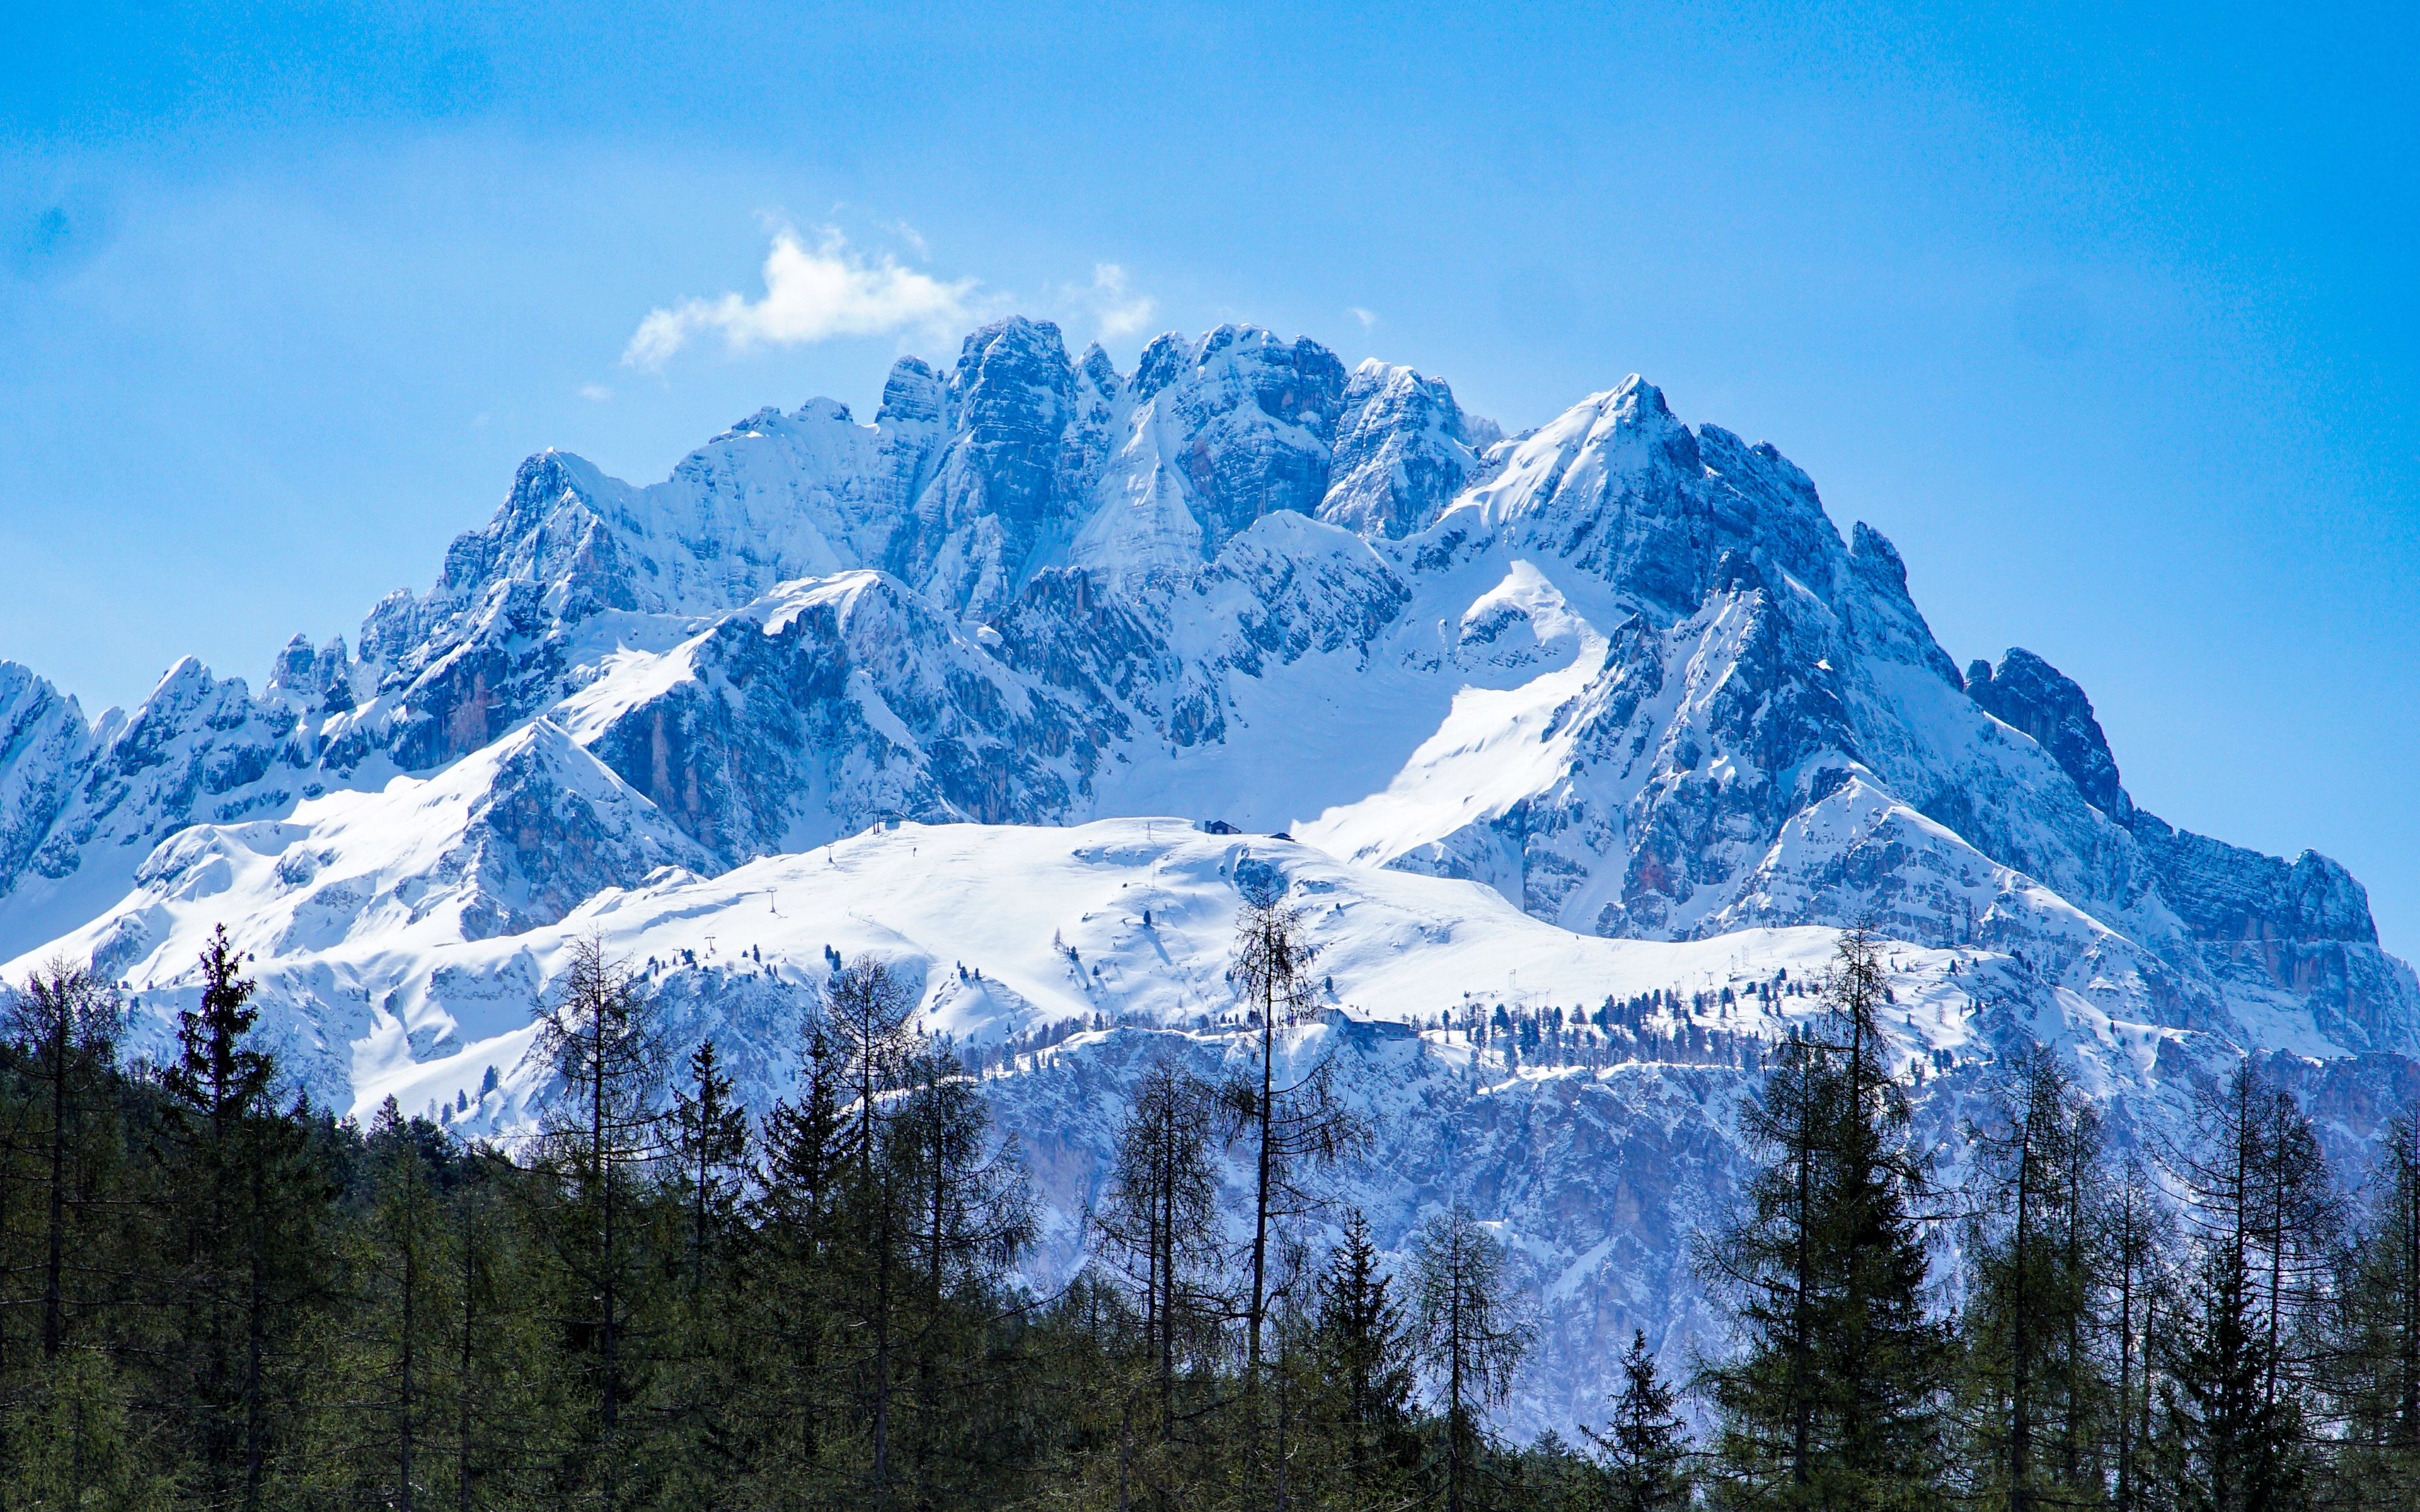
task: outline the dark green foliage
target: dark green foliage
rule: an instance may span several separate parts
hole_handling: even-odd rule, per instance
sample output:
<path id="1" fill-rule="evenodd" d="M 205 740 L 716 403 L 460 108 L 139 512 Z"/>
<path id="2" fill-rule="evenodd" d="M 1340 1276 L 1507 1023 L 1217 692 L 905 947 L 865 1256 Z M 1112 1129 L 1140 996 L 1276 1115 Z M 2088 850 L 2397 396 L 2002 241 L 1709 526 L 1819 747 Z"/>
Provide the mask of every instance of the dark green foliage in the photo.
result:
<path id="1" fill-rule="evenodd" d="M 2169 1432 L 2164 1463 L 2177 1506 L 2190 1512 L 2285 1512 L 2310 1504 L 2314 1475 L 2315 1381 L 2320 1362 L 2326 1260 L 2335 1233 L 2335 1197 L 2310 1127 L 2289 1096 L 2246 1064 L 2201 1100 L 2197 1147 L 2178 1163 L 2188 1198 L 2185 1214 L 2197 1254 L 2185 1273 L 2176 1331 L 2167 1335 L 2161 1399 Z"/>
<path id="2" fill-rule="evenodd" d="M 2333 1476 L 2329 1504 L 2359 1509 L 2420 1507 L 2420 1110 L 2413 1110 L 2392 1128 L 2372 1176 L 2368 1207 L 2357 1232 L 2339 1257 L 2339 1282 L 2330 1318 L 2332 1335 L 2326 1391 L 2334 1414 L 2344 1425 L 2344 1444 Z"/>
<path id="3" fill-rule="evenodd" d="M 2110 1476 L 2103 1457 L 2121 1383 L 2107 1379 L 2104 1344 L 2113 1334 L 2100 1315 L 2109 1286 L 2111 1197 L 2102 1172 L 2102 1148 L 2098 1116 L 2073 1089 L 2060 1062 L 2044 1050 L 2020 1062 L 1999 1091 L 1997 1107 L 1984 1124 L 1965 1131 L 1976 1156 L 1976 1176 L 1965 1236 L 1968 1288 L 1957 1397 L 1958 1484 L 1973 1503 L 2015 1512 L 2098 1500 Z"/>
<path id="4" fill-rule="evenodd" d="M 1923 1305 L 1928 1265 L 1915 1208 L 1928 1189 L 1926 1167 L 1911 1144 L 1905 1094 L 1886 1072 L 1877 1013 L 1885 991 L 1878 949 L 1861 930 L 1845 936 L 1825 993 L 1830 1011 L 1823 1033 L 1784 1042 L 1763 1093 L 1745 1108 L 1744 1125 L 1761 1159 L 1745 1211 L 1698 1252 L 1700 1273 L 1738 1324 L 1738 1353 L 1705 1372 L 1704 1388 L 1721 1424 L 1714 1449 L 1713 1494 L 1725 1506 L 1891 1508 L 1927 1504 L 1940 1486 L 1947 1332 Z"/>
<path id="5" fill-rule="evenodd" d="M 2406 1115 L 2348 1214 L 2294 1103 L 2249 1067 L 2205 1098 L 2199 1139 L 2153 1164 L 2112 1157 L 2088 1109 L 2047 1057 L 2009 1068 L 1998 1112 L 1970 1131 L 1975 1178 L 1961 1205 L 1931 1188 L 1875 1017 L 1883 978 L 1869 940 L 1846 942 L 1823 1033 L 1784 1044 L 1745 1120 L 1763 1157 L 1737 1216 L 1699 1260 L 1737 1325 L 1687 1393 L 1666 1381 L 1635 1332 L 1602 1427 L 1511 1445 L 1493 1427 L 1530 1340 L 1530 1306 L 1495 1228 L 1457 1205 L 1415 1230 L 1397 1272 L 1360 1212 L 1332 1208 L 1315 1172 L 1360 1143 L 1325 1076 L 1211 1083 L 1172 1055 L 1142 1068 L 1090 1220 L 1094 1264 L 1047 1297 L 1016 1280 L 1037 1222 L 1024 1165 L 951 1047 L 915 1032 L 913 986 L 876 962 L 845 963 L 803 1026 L 792 1096 L 751 1120 L 713 1044 L 672 1067 L 644 984 L 588 941 L 536 1026 L 560 1084 L 538 1137 L 506 1154 L 386 1103 L 365 1130 L 297 1099 L 259 1041 L 242 957 L 215 936 L 168 1065 L 123 1064 L 110 984 L 60 964 L 13 994 L 0 1052 L 0 1508 L 724 1512 L 810 1508 L 1648 1512 L 1688 1507 L 2104 1507 L 2156 1512 L 2420 1506 L 2420 1122 Z M 1926 1291 L 1928 1223 L 1961 1241 L 1959 1305 Z M 1256 1006 L 1282 1023 L 1290 996 L 1261 982 Z M 1703 1416 L 1719 1430 L 1700 1455 L 1683 1425 Z"/>
<path id="6" fill-rule="evenodd" d="M 1614 1399 L 1612 1416 L 1605 1430 L 1584 1429 L 1600 1454 L 1599 1483 L 1593 1502 L 1606 1512 L 1667 1512 L 1688 1504 L 1692 1492 L 1685 1426 L 1675 1412 L 1676 1393 L 1660 1378 L 1643 1331 L 1637 1331 L 1621 1363 L 1622 1383 Z"/>
<path id="7" fill-rule="evenodd" d="M 1309 1359 L 1328 1400 L 1326 1420 L 1333 1458 L 1354 1482 L 1371 1492 L 1401 1483 L 1418 1457 L 1418 1440 L 1412 1432 L 1413 1338 L 1405 1306 L 1395 1295 L 1393 1279 L 1383 1271 L 1363 1213 L 1355 1209 L 1347 1213 L 1342 1239 L 1316 1284 L 1317 1304 Z"/>

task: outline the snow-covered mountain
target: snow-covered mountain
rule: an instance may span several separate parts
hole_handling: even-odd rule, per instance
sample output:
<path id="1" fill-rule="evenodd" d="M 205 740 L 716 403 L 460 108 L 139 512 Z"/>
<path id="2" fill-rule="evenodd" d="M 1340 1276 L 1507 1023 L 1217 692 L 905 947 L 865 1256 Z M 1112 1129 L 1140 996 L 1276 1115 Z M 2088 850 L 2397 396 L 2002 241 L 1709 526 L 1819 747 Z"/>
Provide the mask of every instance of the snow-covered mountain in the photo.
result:
<path id="1" fill-rule="evenodd" d="M 1442 381 L 1241 327 L 1152 343 L 1130 376 L 1044 324 L 1011 319 L 974 332 L 948 370 L 903 358 L 871 425 L 828 399 L 751 416 L 643 488 L 553 452 L 528 460 L 490 523 L 456 540 L 432 590 L 376 605 L 352 646 L 293 641 L 260 690 L 181 662 L 139 710 L 91 719 L 32 672 L 0 662 L 0 956 L 5 979 L 62 949 L 125 981 L 152 1043 L 193 989 L 199 936 L 221 920 L 256 954 L 287 1061 L 323 1096 L 360 1108 L 390 1094 L 480 1133 L 518 1128 L 548 1088 L 526 1052 L 528 1009 L 585 930 L 646 962 L 683 1035 L 715 1034 L 762 1101 L 786 1085 L 790 1030 L 831 949 L 884 954 L 923 977 L 929 1021 L 976 1050 L 1026 1049 L 988 1083 L 1058 1215 L 1037 1273 L 1070 1266 L 1125 1076 L 1154 1048 L 1227 1057 L 1224 942 L 1238 866 L 1274 867 L 1313 909 L 1339 1011 L 1293 1050 L 1347 1057 L 1369 1105 L 1391 1116 L 1387 1162 L 1354 1180 L 1388 1237 L 1454 1196 L 1501 1219 L 1549 1314 L 1519 1422 L 1583 1417 L 1634 1320 L 1680 1352 L 1702 1321 L 1680 1262 L 1683 1238 L 1736 1176 L 1735 1098 L 1843 923 L 1870 919 L 1897 941 L 1903 1058 L 1941 1129 L 2013 1041 L 2060 1042 L 2129 1126 L 2172 1122 L 2192 1078 L 2242 1052 L 2269 1056 L 2311 1096 L 2348 1151 L 2420 1081 L 2420 981 L 2379 947 L 2360 885 L 2322 856 L 2278 860 L 2174 828 L 2134 805 L 2083 690 L 2023 650 L 1962 671 L 1932 640 L 1890 543 L 1861 524 L 1842 536 L 1806 475 L 1770 447 L 1682 422 L 1636 377 L 1516 439 L 1463 411 Z M 1432 1027 L 1440 1013 L 1560 1009 L 1564 1026 L 1509 1065 Z"/>

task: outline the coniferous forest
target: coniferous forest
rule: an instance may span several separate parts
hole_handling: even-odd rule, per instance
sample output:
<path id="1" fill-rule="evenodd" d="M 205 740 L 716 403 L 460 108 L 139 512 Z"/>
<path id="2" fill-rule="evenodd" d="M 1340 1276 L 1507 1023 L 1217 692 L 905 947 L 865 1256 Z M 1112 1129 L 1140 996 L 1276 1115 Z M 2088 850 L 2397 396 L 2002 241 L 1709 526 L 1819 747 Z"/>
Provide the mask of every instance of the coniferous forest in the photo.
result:
<path id="1" fill-rule="evenodd" d="M 1511 1443 L 1491 1424 L 1518 1379 L 1533 1316 L 1492 1227 L 1461 1207 L 1431 1213 L 1396 1266 L 1333 1181 L 1382 1138 L 1320 1073 L 1287 1082 L 1274 1046 L 1315 999 L 1296 914 L 1269 898 L 1246 905 L 1234 957 L 1256 1072 L 1213 1084 L 1169 1058 L 1145 1073 L 1126 1105 L 1081 1274 L 1047 1295 L 1017 1279 L 1037 1222 L 1024 1170 L 956 1052 L 916 1032 L 913 985 L 872 959 L 836 964 L 805 1027 L 794 1096 L 746 1111 L 708 1042 L 669 1072 L 642 975 L 588 944 L 537 1018 L 559 1084 L 544 1126 L 508 1149 L 471 1144 L 389 1103 L 365 1128 L 300 1098 L 259 1045 L 244 963 L 221 933 L 200 964 L 205 987 L 163 1064 L 128 1057 L 111 986 L 63 962 L 14 995 L 0 1072 L 0 1508 L 308 1509 L 1245 1508 L 2115 1508 L 2145 1512 L 2420 1508 L 2420 1118 L 2406 1114 L 2366 1171 L 2332 1171 L 2294 1100 L 2249 1067 L 2200 1091 L 2196 1138 L 2180 1149 L 2121 1150 L 2056 1057 L 1997 1067 L 1992 1115 L 1964 1131 L 1970 1175 L 1946 1184 L 1919 1142 L 1876 1020 L 1885 982 L 1875 943 L 1853 931 L 1823 987 L 1821 1025 L 1773 1046 L 1740 1119 L 1756 1161 L 1732 1212 L 1699 1238 L 1695 1265 L 1731 1332 L 1680 1371 L 1663 1369 L 1641 1334 L 1608 1369 L 1620 1387 L 1576 1438 Z"/>

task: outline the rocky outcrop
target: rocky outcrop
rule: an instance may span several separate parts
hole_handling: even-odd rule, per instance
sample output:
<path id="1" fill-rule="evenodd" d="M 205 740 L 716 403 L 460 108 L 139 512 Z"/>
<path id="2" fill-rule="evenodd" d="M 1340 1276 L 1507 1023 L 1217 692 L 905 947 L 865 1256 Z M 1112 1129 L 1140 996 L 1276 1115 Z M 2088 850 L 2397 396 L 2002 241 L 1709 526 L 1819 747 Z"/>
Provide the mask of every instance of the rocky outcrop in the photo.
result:
<path id="1" fill-rule="evenodd" d="M 1915 942 L 2016 947 L 2074 990 L 2151 994 L 2173 1021 L 2221 1024 L 2235 1011 L 2309 1015 L 2322 1040 L 2363 1053 L 2414 1043 L 2420 1002 L 2407 969 L 2380 952 L 2359 886 L 2321 857 L 2277 861 L 2176 831 L 2134 809 L 2089 702 L 2072 681 L 2022 650 L 1961 678 L 1912 600 L 1899 552 L 1867 525 L 1837 530 L 1809 479 L 1771 447 L 1678 419 L 1653 386 L 1633 378 L 1509 442 L 1434 379 L 1241 326 L 1153 341 L 1126 377 L 1095 347 L 1071 360 L 1054 326 L 1008 318 L 970 334 L 949 369 L 902 358 L 871 425 L 827 399 L 750 416 L 683 460 L 663 483 L 633 488 L 563 453 L 531 457 L 489 522 L 455 540 L 433 589 L 382 600 L 354 642 L 289 643 L 260 695 L 185 663 L 135 713 L 91 722 L 26 673 L 0 679 L 0 940 L 30 947 L 107 909 L 153 847 L 188 825 L 284 818 L 318 795 L 448 771 L 542 719 L 558 726 L 695 847 L 686 865 L 716 870 L 900 819 L 1063 824 L 1120 812 L 1204 812 L 1302 834 L 1358 860 L 1482 882 L 1537 917 L 1596 935 L 1679 941 L 1756 925 L 1876 920 Z M 573 850 L 527 903 L 498 904 L 499 930 L 600 884 Z"/>
<path id="2" fill-rule="evenodd" d="M 2134 808 L 2120 782 L 2118 769 L 2088 699 L 2076 684 L 2030 652 L 2011 647 L 1997 669 L 1981 659 L 1971 663 L 1966 677 L 1967 691 L 1975 701 L 1994 717 L 2030 737 L 2056 761 L 2086 800 L 2121 824 L 2130 823 Z"/>

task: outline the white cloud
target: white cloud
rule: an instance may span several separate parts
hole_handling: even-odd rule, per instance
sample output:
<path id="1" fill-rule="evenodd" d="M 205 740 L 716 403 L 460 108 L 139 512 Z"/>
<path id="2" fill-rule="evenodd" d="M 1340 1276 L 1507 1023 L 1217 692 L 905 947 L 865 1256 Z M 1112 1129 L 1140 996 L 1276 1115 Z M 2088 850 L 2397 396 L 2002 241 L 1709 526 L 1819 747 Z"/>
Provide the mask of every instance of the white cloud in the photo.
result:
<path id="1" fill-rule="evenodd" d="M 1348 307 L 1344 313 L 1358 322 L 1364 332 L 1372 330 L 1378 322 L 1378 318 L 1374 313 L 1365 308 L 1355 306 Z"/>
<path id="2" fill-rule="evenodd" d="M 632 334 L 622 360 L 626 365 L 656 369 L 697 334 L 720 331 L 729 350 L 743 351 L 761 345 L 796 346 L 839 337 L 878 335 L 920 327 L 944 332 L 967 322 L 974 280 L 945 282 L 900 265 L 886 254 L 870 259 L 854 252 L 838 231 L 827 228 L 812 250 L 786 227 L 777 232 L 764 267 L 765 297 L 752 301 L 734 292 L 712 301 L 693 299 L 650 312 Z"/>
<path id="3" fill-rule="evenodd" d="M 1147 296 L 1130 293 L 1125 269 L 1115 263 L 1096 264 L 1090 301 L 1101 335 L 1113 338 L 1140 332 L 1152 317 L 1156 308 L 1156 301 Z"/>
<path id="4" fill-rule="evenodd" d="M 592 382 L 582 385 L 578 392 L 581 397 L 595 403 L 603 403 L 613 399 L 613 391 L 603 385 Z"/>

